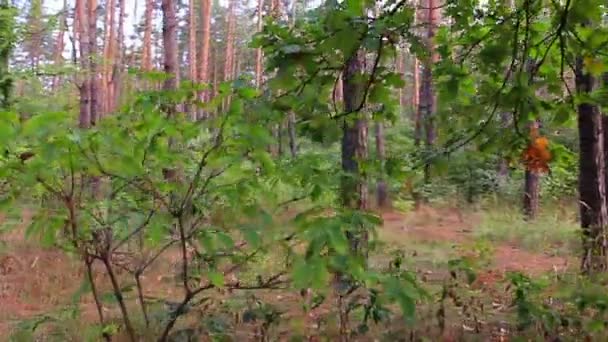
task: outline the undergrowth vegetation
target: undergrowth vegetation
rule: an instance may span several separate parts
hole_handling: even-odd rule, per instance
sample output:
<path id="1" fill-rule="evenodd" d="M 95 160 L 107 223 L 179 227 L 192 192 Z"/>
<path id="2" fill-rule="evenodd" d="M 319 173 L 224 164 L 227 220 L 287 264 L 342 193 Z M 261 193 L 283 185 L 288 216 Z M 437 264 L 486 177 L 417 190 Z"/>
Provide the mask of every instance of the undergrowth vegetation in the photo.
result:
<path id="1" fill-rule="evenodd" d="M 57 16 L 45 16 L 41 0 L 30 1 L 26 17 L 12 1 L 0 0 L 0 293 L 0 338 L 12 341 L 346 341 L 603 340 L 608 332 L 608 242 L 605 118 L 608 31 L 605 24 L 605 5 L 598 0 L 568 1 L 432 1 L 327 1 L 317 5 L 291 3 L 293 13 L 281 15 L 281 1 L 235 11 L 236 2 L 200 1 L 201 25 L 195 23 L 199 4 L 191 0 L 187 11 L 173 0 L 162 0 L 162 32 L 153 32 L 155 1 L 146 1 L 142 46 L 124 44 L 125 1 L 77 0 L 72 14 L 67 3 Z M 39 52 L 56 26 L 58 47 L 54 54 Z M 103 49 L 99 49 L 97 20 L 104 13 Z M 254 22 L 237 23 L 235 12 L 244 20 L 256 17 L 256 34 L 250 33 Z M 226 34 L 210 33 L 210 24 L 225 26 Z M 199 30 L 204 37 L 197 63 Z M 64 56 L 71 41 L 71 64 Z M 73 28 L 67 38 L 68 18 Z"/>

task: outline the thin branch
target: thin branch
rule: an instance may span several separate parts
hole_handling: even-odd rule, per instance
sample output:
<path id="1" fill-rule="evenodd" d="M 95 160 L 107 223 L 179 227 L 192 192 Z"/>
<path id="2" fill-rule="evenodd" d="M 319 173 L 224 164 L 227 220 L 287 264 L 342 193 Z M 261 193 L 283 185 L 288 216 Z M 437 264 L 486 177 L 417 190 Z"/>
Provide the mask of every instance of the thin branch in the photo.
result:
<path id="1" fill-rule="evenodd" d="M 144 229 L 149 223 L 153 216 L 155 215 L 156 211 L 155 209 L 151 209 L 149 213 L 144 221 L 135 229 L 127 236 L 124 238 L 119 242 L 112 248 L 112 252 L 114 252 L 127 242 L 134 236 Z"/>

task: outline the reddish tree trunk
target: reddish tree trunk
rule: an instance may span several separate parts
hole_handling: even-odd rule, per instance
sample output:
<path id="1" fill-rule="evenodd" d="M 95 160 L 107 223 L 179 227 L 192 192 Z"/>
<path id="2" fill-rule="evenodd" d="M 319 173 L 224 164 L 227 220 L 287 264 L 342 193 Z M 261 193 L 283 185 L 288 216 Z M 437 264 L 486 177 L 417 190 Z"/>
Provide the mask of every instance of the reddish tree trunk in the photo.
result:
<path id="1" fill-rule="evenodd" d="M 224 77 L 224 81 L 228 81 L 233 80 L 234 70 L 234 57 L 235 51 L 234 47 L 235 43 L 235 27 L 236 23 L 235 14 L 235 0 L 229 0 L 228 14 L 227 19 L 227 36 L 225 53 L 224 58 L 224 68 L 223 73 Z M 225 111 L 230 106 L 231 100 L 230 96 L 228 95 L 225 100 L 223 107 Z"/>
<path id="2" fill-rule="evenodd" d="M 63 53 L 65 46 L 64 39 L 65 41 L 65 33 L 67 29 L 67 23 L 68 7 L 67 0 L 64 0 L 63 4 L 62 13 L 59 19 L 59 31 L 57 35 L 56 44 L 56 49 L 54 55 L 54 62 L 56 66 L 63 66 Z M 61 80 L 59 75 L 54 75 L 52 82 L 52 90 L 56 91 L 60 84 L 60 80 Z"/>
<path id="3" fill-rule="evenodd" d="M 189 0 L 189 16 L 188 23 L 189 27 L 188 40 L 189 38 L 188 51 L 189 77 L 192 84 L 196 84 L 199 76 L 197 69 L 198 69 L 197 51 L 197 47 L 196 45 L 197 41 L 196 37 L 197 29 L 196 31 L 197 26 L 195 6 L 195 0 Z M 191 105 L 193 106 L 189 106 L 188 111 L 190 115 L 192 120 L 196 120 L 198 111 L 195 105 Z"/>
<path id="4" fill-rule="evenodd" d="M 153 16 L 153 12 L 154 4 L 153 0 L 146 0 L 146 3 L 144 19 L 144 38 L 142 56 L 142 69 L 145 71 L 152 71 L 152 34 Z"/>
<path id="5" fill-rule="evenodd" d="M 90 121 L 91 125 L 95 125 L 99 118 L 99 103 L 98 98 L 100 93 L 99 90 L 99 84 L 97 60 L 97 9 L 97 0 L 89 0 L 89 8 L 88 6 L 89 14 L 89 54 L 90 60 L 89 65 L 90 69 L 89 70 L 91 79 L 90 82 Z"/>
<path id="6" fill-rule="evenodd" d="M 103 113 L 106 113 L 110 110 L 112 93 L 111 77 L 111 73 L 114 55 L 113 54 L 115 50 L 114 46 L 115 42 L 115 6 L 116 8 L 115 0 L 107 0 L 106 15 L 104 25 L 105 29 L 103 59 L 102 86 L 103 90 L 102 92 L 104 100 L 102 102 Z"/>
<path id="7" fill-rule="evenodd" d="M 162 23 L 163 47 L 164 72 L 169 76 L 164 82 L 163 89 L 171 91 L 177 89 L 178 75 L 178 60 L 177 37 L 177 26 L 176 9 L 174 0 L 162 0 L 162 5 L 163 19 Z"/>
<path id="8" fill-rule="evenodd" d="M 420 72 L 419 61 L 417 57 L 413 54 L 413 68 L 412 72 L 413 74 L 412 105 L 414 116 L 413 114 L 413 119 L 415 128 L 414 133 L 414 140 L 415 146 L 419 146 L 422 139 L 421 109 L 420 108 Z M 414 22 L 415 26 L 420 20 L 419 19 L 420 12 L 417 8 L 420 0 L 414 0 L 415 13 L 414 16 Z"/>
<path id="9" fill-rule="evenodd" d="M 78 29 L 77 29 L 79 41 L 80 59 L 81 69 L 88 72 L 90 69 L 90 61 L 89 48 L 90 48 L 88 31 L 89 27 L 88 18 L 89 13 L 87 0 L 78 0 L 77 5 Z M 85 76 L 82 81 L 79 88 L 80 96 L 79 126 L 82 128 L 86 128 L 90 126 L 91 119 L 90 102 L 91 90 L 90 83 L 90 78 Z"/>
<path id="10" fill-rule="evenodd" d="M 235 14 L 234 12 L 235 0 L 229 0 L 228 14 L 227 19 L 227 35 L 225 55 L 224 72 L 224 81 L 232 80 L 234 72 L 233 65 L 234 67 L 234 48 L 235 36 Z"/>
<path id="11" fill-rule="evenodd" d="M 210 71 L 210 55 L 211 33 L 211 20 L 212 0 L 202 0 L 201 7 L 201 27 L 202 31 L 201 44 L 201 49 L 199 57 L 200 62 L 198 70 L 200 82 L 205 84 L 210 87 L 211 86 Z M 211 100 L 211 91 L 208 89 L 199 94 L 200 98 L 203 102 Z M 200 110 L 198 116 L 201 118 L 205 118 L 207 114 L 204 111 Z"/>
<path id="12" fill-rule="evenodd" d="M 188 23 L 189 27 L 189 42 L 188 53 L 189 73 L 190 80 L 194 83 L 196 82 L 198 77 L 197 68 L 197 59 L 196 42 L 197 44 L 196 35 L 196 28 L 197 26 L 195 8 L 195 0 L 189 0 L 189 19 Z"/>
<path id="13" fill-rule="evenodd" d="M 261 48 L 257 48 L 256 53 L 255 75 L 256 85 L 257 88 L 261 88 L 262 84 L 263 76 L 263 52 Z M 258 0 L 257 15 L 258 32 L 261 32 L 263 28 L 263 10 L 264 0 Z"/>
<path id="14" fill-rule="evenodd" d="M 124 66 L 124 53 L 125 49 L 124 40 L 124 24 L 126 5 L 124 0 L 118 0 L 119 10 L 118 32 L 117 41 L 113 46 L 116 50 L 113 54 L 114 58 L 114 62 L 112 70 L 112 84 L 111 109 L 115 110 L 118 102 L 119 96 L 122 93 L 121 88 L 122 84 L 121 81 L 121 77 Z"/>

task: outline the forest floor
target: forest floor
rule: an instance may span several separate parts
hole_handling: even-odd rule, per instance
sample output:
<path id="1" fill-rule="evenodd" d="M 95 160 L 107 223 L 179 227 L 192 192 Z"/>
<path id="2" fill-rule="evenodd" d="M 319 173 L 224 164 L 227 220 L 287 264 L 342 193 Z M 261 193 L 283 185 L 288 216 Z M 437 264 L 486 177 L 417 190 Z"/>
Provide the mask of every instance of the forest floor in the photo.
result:
<path id="1" fill-rule="evenodd" d="M 489 289 L 504 279 L 506 272 L 517 271 L 533 276 L 542 274 L 564 272 L 575 263 L 576 257 L 572 250 L 563 248 L 564 242 L 558 240 L 563 229 L 553 227 L 551 223 L 543 223 L 542 235 L 531 242 L 524 239 L 533 234 L 522 230 L 519 235 L 500 234 L 500 230 L 510 231 L 519 225 L 508 220 L 501 223 L 494 218 L 488 221 L 485 212 L 442 207 L 424 207 L 408 213 L 392 211 L 383 213 L 384 227 L 379 228 L 379 238 L 391 248 L 412 257 L 409 266 L 414 267 L 424 275 L 430 277 L 442 277 L 446 272 L 447 261 L 457 257 L 468 256 L 477 261 L 486 261 L 475 282 L 479 287 Z M 96 316 L 92 299 L 87 296 L 74 296 L 82 285 L 83 272 L 77 263 L 58 251 L 46 249 L 24 240 L 22 233 L 30 218 L 25 214 L 18 229 L 0 236 L 0 340 L 7 336 L 16 323 L 58 309 L 73 301 L 80 302 L 83 318 L 94 320 Z M 158 269 L 147 277 L 147 287 L 157 292 L 172 291 L 163 279 L 162 270 Z M 561 217 L 554 221 L 564 221 Z M 388 255 L 381 262 L 387 261 Z"/>

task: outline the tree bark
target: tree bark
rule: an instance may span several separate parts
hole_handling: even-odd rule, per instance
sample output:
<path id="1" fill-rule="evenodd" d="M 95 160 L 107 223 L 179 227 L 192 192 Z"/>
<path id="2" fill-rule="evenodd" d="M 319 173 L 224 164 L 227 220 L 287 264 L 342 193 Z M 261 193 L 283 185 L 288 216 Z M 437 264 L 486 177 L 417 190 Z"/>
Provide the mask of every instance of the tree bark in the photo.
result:
<path id="1" fill-rule="evenodd" d="M 539 176 L 536 171 L 531 169 L 527 167 L 525 171 L 524 184 L 523 209 L 524 217 L 528 220 L 532 220 L 536 218 L 538 212 L 539 204 Z M 530 125 L 531 139 L 532 140 L 536 138 L 536 134 L 531 133 L 533 132 L 537 132 L 539 127 L 538 121 L 535 121 Z"/>
<path id="2" fill-rule="evenodd" d="M 414 112 L 413 118 L 414 124 L 414 142 L 415 146 L 419 146 L 422 139 L 422 118 L 420 104 L 420 94 L 421 90 L 420 85 L 420 70 L 418 58 L 414 57 L 413 76 L 413 84 L 414 92 L 412 100 L 412 104 Z"/>
<path id="3" fill-rule="evenodd" d="M 200 59 L 200 63 L 199 70 L 200 74 L 199 78 L 201 83 L 207 84 L 207 86 L 211 87 L 210 70 L 210 54 L 211 32 L 211 22 L 212 0 L 202 0 L 201 9 L 202 30 Z M 202 101 L 209 101 L 211 98 L 211 92 L 208 88 L 200 94 Z M 201 111 L 201 117 L 204 118 L 206 114 Z"/>
<path id="4" fill-rule="evenodd" d="M 116 50 L 113 54 L 114 58 L 114 62 L 112 70 L 112 93 L 110 107 L 111 111 L 116 109 L 120 94 L 122 94 L 121 87 L 122 87 L 121 78 L 124 69 L 124 53 L 125 49 L 124 38 L 124 25 L 126 5 L 124 0 L 118 0 L 119 10 L 118 30 L 117 41 L 113 46 Z"/>
<path id="5" fill-rule="evenodd" d="M 258 89 L 262 87 L 263 73 L 263 52 L 261 48 L 257 48 L 256 51 L 255 77 L 256 82 L 256 86 Z M 261 32 L 263 28 L 263 10 L 264 0 L 258 0 L 257 14 L 257 18 L 258 32 Z"/>
<path id="6" fill-rule="evenodd" d="M 144 38 L 142 56 L 142 67 L 143 71 L 152 71 L 152 31 L 153 13 L 154 5 L 153 0 L 146 0 L 145 12 L 144 19 Z"/>
<path id="7" fill-rule="evenodd" d="M 88 20 L 89 26 L 89 55 L 90 89 L 90 124 L 94 126 L 97 122 L 99 118 L 99 103 L 98 99 L 99 95 L 99 84 L 97 60 L 97 0 L 89 0 L 89 16 Z"/>
<path id="8" fill-rule="evenodd" d="M 228 81 L 233 80 L 234 68 L 234 54 L 235 32 L 235 4 L 235 0 L 229 0 L 228 6 L 227 23 L 227 35 L 225 52 L 224 59 L 224 72 L 223 70 L 224 81 Z M 230 105 L 231 99 L 228 94 L 224 102 L 223 109 L 227 110 Z"/>
<path id="9" fill-rule="evenodd" d="M 89 27 L 88 18 L 89 13 L 88 8 L 88 0 L 78 0 L 77 4 L 78 30 L 81 69 L 86 73 L 90 72 L 89 37 L 88 31 Z M 90 99 L 91 94 L 90 79 L 86 74 L 83 78 L 79 88 L 80 97 L 79 101 L 80 105 L 79 116 L 79 128 L 88 128 L 91 122 Z"/>
<path id="10" fill-rule="evenodd" d="M 189 0 L 189 18 L 188 22 L 189 28 L 189 38 L 188 55 L 189 73 L 190 73 L 189 77 L 192 84 L 196 84 L 198 79 L 197 62 L 198 64 L 197 55 L 197 47 L 196 45 L 197 41 L 196 37 L 197 29 L 196 31 L 197 26 L 196 17 L 195 0 Z M 194 105 L 189 108 L 189 113 L 192 120 L 196 120 L 198 111 L 196 106 Z"/>
<path id="11" fill-rule="evenodd" d="M 42 0 L 32 0 L 30 3 L 30 9 L 27 16 L 26 29 L 26 35 L 24 45 L 25 50 L 30 60 L 30 64 L 31 68 L 36 69 L 38 68 L 41 60 L 44 34 L 45 28 L 43 22 L 43 7 L 44 5 Z"/>
<path id="12" fill-rule="evenodd" d="M 397 74 L 401 76 L 403 79 L 405 71 L 404 58 L 404 54 L 402 50 L 398 45 L 396 48 L 396 56 L 395 67 Z M 405 95 L 404 88 L 402 87 L 400 88 L 399 88 L 397 93 L 398 95 L 399 105 L 401 109 L 405 108 Z"/>
<path id="13" fill-rule="evenodd" d="M 57 35 L 56 43 L 56 47 L 54 55 L 54 64 L 59 67 L 63 66 L 64 61 L 63 56 L 63 52 L 65 47 L 65 43 L 64 41 L 65 37 L 65 33 L 67 29 L 67 25 L 68 7 L 67 0 L 63 1 L 62 13 L 59 19 L 59 31 Z M 61 79 L 59 75 L 54 75 L 52 82 L 52 90 L 56 91 L 60 84 Z"/>
<path id="14" fill-rule="evenodd" d="M 608 245 L 606 227 L 608 220 L 608 215 L 606 207 L 606 187 L 605 180 L 606 174 L 604 154 L 604 137 L 602 123 L 602 117 L 599 107 L 595 104 L 585 102 L 578 104 L 579 155 L 579 189 L 581 226 L 583 234 L 583 254 L 581 264 L 581 268 L 584 273 L 604 272 L 608 267 Z M 592 93 L 598 86 L 598 80 L 584 70 L 583 57 L 578 57 L 576 61 L 576 68 L 575 73 L 577 93 L 582 95 Z"/>
<path id="15" fill-rule="evenodd" d="M 290 153 L 292 158 L 297 158 L 297 141 L 296 120 L 296 116 L 294 111 L 290 110 L 288 114 L 287 123 Z M 293 0 L 292 5 L 291 22 L 290 24 L 293 28 L 295 25 L 297 13 L 297 0 Z"/>
<path id="16" fill-rule="evenodd" d="M 414 55 L 412 55 L 413 59 L 413 72 L 412 107 L 413 111 L 414 133 L 414 142 L 415 146 L 419 146 L 422 139 L 422 128 L 421 121 L 420 100 L 419 102 L 420 94 L 420 73 L 419 62 L 418 58 Z M 414 16 L 414 26 L 419 22 L 419 18 L 420 12 L 417 8 L 419 4 L 419 0 L 414 0 L 415 13 Z"/>
<path id="17" fill-rule="evenodd" d="M 102 83 L 103 92 L 102 92 L 104 100 L 102 102 L 102 112 L 106 113 L 110 110 L 112 93 L 111 74 L 114 56 L 113 55 L 115 50 L 114 46 L 116 37 L 115 36 L 115 9 L 116 5 L 115 0 L 107 0 L 106 15 L 104 25 L 104 41 Z"/>
<path id="18" fill-rule="evenodd" d="M 367 121 L 363 113 L 353 113 L 354 118 L 346 117 L 343 122 L 343 133 L 341 149 L 342 159 L 342 169 L 344 173 L 341 188 L 343 206 L 350 208 L 364 210 L 369 209 L 367 182 L 366 176 L 359 166 L 359 162 L 366 161 L 368 153 L 368 130 Z M 343 77 L 344 104 L 346 112 L 356 111 L 364 99 L 364 85 L 356 79 L 363 71 L 363 63 L 365 56 L 363 52 L 359 51 L 352 56 L 347 62 Z M 362 237 L 349 236 L 353 250 L 360 251 L 364 248 L 367 241 L 367 234 L 363 233 Z"/>
<path id="19" fill-rule="evenodd" d="M 168 76 L 164 82 L 163 89 L 170 91 L 177 89 L 178 65 L 177 32 L 177 27 L 176 8 L 174 0 L 162 0 L 161 6 L 163 14 L 162 26 L 163 42 L 163 49 L 164 71 Z M 167 113 L 170 117 L 173 113 L 174 109 L 171 109 L 169 113 Z"/>
<path id="20" fill-rule="evenodd" d="M 164 72 L 168 75 L 163 84 L 163 90 L 170 92 L 177 90 L 178 74 L 179 71 L 178 66 L 177 31 L 177 25 L 176 8 L 174 0 L 162 0 L 161 7 L 163 15 L 162 22 L 163 48 L 163 56 Z M 171 182 L 177 182 L 177 171 L 175 168 L 163 169 L 164 178 Z M 174 103 L 164 103 L 163 108 L 168 118 L 174 117 L 176 113 L 176 107 Z M 173 143 L 169 139 L 169 147 L 171 150 Z"/>
<path id="21" fill-rule="evenodd" d="M 430 150 L 434 144 L 436 139 L 435 117 L 436 103 L 436 96 L 433 84 L 432 65 L 437 59 L 437 54 L 433 42 L 436 29 L 438 8 L 435 0 L 427 0 L 427 24 L 426 41 L 427 47 L 430 51 L 431 57 L 427 62 L 423 70 L 422 75 L 419 104 L 420 115 L 424 124 L 425 147 Z M 426 160 L 424 170 L 424 179 L 427 185 L 430 181 L 431 162 Z"/>
<path id="22" fill-rule="evenodd" d="M 390 200 L 388 190 L 388 188 L 385 177 L 385 164 L 386 154 L 385 147 L 384 126 L 384 122 L 376 122 L 375 128 L 376 150 L 377 159 L 380 166 L 379 172 L 379 176 L 377 182 L 376 196 L 377 204 L 378 208 L 386 208 L 390 207 Z"/>
<path id="23" fill-rule="evenodd" d="M 525 173 L 523 207 L 524 217 L 529 220 L 533 220 L 537 216 L 539 208 L 540 192 L 539 188 L 540 182 L 540 176 L 537 170 L 533 170 L 527 167 Z M 538 137 L 539 123 L 538 119 L 529 124 L 528 128 L 530 132 L 530 140 L 532 141 Z M 526 61 L 526 69 L 531 76 L 536 65 L 536 61 L 531 58 Z M 534 83 L 534 79 L 530 76 L 528 82 L 531 87 Z M 512 8 L 515 6 L 512 3 Z"/>
<path id="24" fill-rule="evenodd" d="M 235 0 L 229 0 L 227 19 L 227 34 L 225 54 L 224 73 L 224 81 L 232 80 L 233 70 L 234 49 L 235 21 L 235 14 L 234 12 Z"/>

